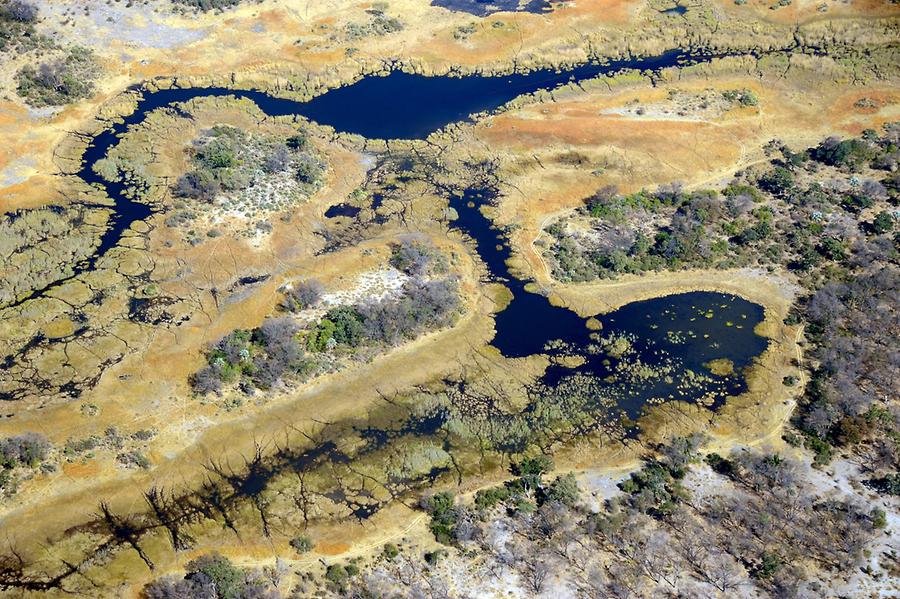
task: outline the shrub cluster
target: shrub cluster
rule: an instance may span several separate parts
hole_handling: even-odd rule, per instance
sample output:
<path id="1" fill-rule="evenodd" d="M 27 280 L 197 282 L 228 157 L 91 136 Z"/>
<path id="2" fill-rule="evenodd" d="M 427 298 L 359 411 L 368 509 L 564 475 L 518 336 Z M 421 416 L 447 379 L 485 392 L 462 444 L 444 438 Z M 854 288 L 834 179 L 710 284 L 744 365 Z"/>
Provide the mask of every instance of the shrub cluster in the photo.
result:
<path id="1" fill-rule="evenodd" d="M 324 166 L 305 150 L 308 146 L 304 136 L 298 135 L 290 138 L 285 142 L 253 136 L 236 127 L 217 125 L 210 130 L 207 135 L 196 142 L 191 160 L 193 169 L 178 178 L 173 189 L 176 196 L 210 202 L 223 192 L 237 192 L 251 187 L 265 176 L 284 172 L 293 169 L 295 178 L 302 186 L 313 187 L 318 185 L 324 172 Z"/>
<path id="2" fill-rule="evenodd" d="M 14 50 L 27 51 L 42 45 L 49 45 L 49 40 L 38 35 L 34 28 L 34 24 L 38 19 L 39 10 L 34 4 L 21 0 L 0 0 L 0 50 L 5 52 Z"/>
<path id="3" fill-rule="evenodd" d="M 419 277 L 446 272 L 448 267 L 446 257 L 433 246 L 425 241 L 414 239 L 405 239 L 399 243 L 392 245 L 390 263 L 393 267 L 413 277 Z"/>
<path id="4" fill-rule="evenodd" d="M 286 374 L 301 375 L 309 371 L 311 367 L 298 336 L 300 328 L 291 318 L 268 318 L 258 329 L 234 331 L 219 341 L 207 354 L 208 364 L 193 376 L 192 384 L 196 393 L 203 395 L 211 392 L 220 393 L 224 385 L 239 382 L 247 389 L 258 388 L 267 389 L 278 383 Z"/>
<path id="5" fill-rule="evenodd" d="M 212 10 L 222 10 L 237 6 L 246 0 L 172 0 L 175 2 L 190 8 L 204 12 Z M 254 0 L 258 2 L 260 0 Z"/>
<path id="6" fill-rule="evenodd" d="M 730 102 L 736 102 L 744 106 L 754 106 L 758 105 L 758 97 L 751 90 L 743 88 L 745 89 L 726 90 L 722 94 L 725 99 Z"/>
<path id="7" fill-rule="evenodd" d="M 454 278 L 431 280 L 414 278 L 404 284 L 399 298 L 387 298 L 371 301 L 355 306 L 340 306 L 330 309 L 307 336 L 307 346 L 311 351 L 322 352 L 340 346 L 356 347 L 371 342 L 393 345 L 416 337 L 424 330 L 449 326 L 459 307 L 458 285 Z"/>
<path id="8" fill-rule="evenodd" d="M 92 96 L 94 89 L 94 82 L 100 72 L 93 51 L 80 47 L 73 47 L 68 50 L 64 56 L 41 64 L 36 68 L 29 65 L 22 68 L 16 76 L 18 94 L 33 106 L 39 107 L 63 105 Z"/>
<path id="9" fill-rule="evenodd" d="M 0 440 L 0 494 L 13 495 L 16 491 L 16 479 L 12 470 L 20 467 L 33 468 L 39 467 L 46 458 L 51 444 L 41 433 L 28 432 Z"/>
<path id="10" fill-rule="evenodd" d="M 345 28 L 346 36 L 349 41 L 353 41 L 368 37 L 379 37 L 404 30 L 404 24 L 398 19 L 373 10 L 372 18 L 366 23 L 348 23 Z"/>
<path id="11" fill-rule="evenodd" d="M 459 311 L 460 303 L 457 280 L 453 276 L 437 279 L 414 276 L 405 282 L 398 297 L 391 296 L 354 305 L 341 305 L 330 308 L 322 318 L 303 331 L 291 317 L 270 318 L 255 330 L 236 330 L 222 339 L 207 352 L 207 365 L 192 376 L 192 386 L 197 394 L 220 393 L 225 385 L 240 383 L 245 390 L 257 388 L 268 389 L 289 375 L 293 377 L 312 375 L 320 362 L 313 354 L 344 350 L 352 351 L 363 346 L 393 345 L 414 338 L 426 330 L 450 325 Z M 430 272 L 446 268 L 433 249 L 421 244 L 396 247 L 391 260 L 410 272 Z M 316 306 L 321 299 L 323 287 L 316 279 L 308 279 L 287 290 L 280 306 L 285 310 L 294 312 Z"/>
<path id="12" fill-rule="evenodd" d="M 198 557 L 187 564 L 186 573 L 183 577 L 172 575 L 158 579 L 148 584 L 143 590 L 143 596 L 147 599 L 171 599 L 202 598 L 216 599 L 263 598 L 277 599 L 282 595 L 276 590 L 271 588 L 258 573 L 244 571 L 233 564 L 225 557 L 216 552 Z"/>
<path id="13" fill-rule="evenodd" d="M 315 277 L 299 282 L 285 291 L 285 296 L 281 302 L 281 306 L 285 311 L 295 312 L 315 307 L 320 302 L 324 292 L 324 287 Z"/>
<path id="14" fill-rule="evenodd" d="M 22 434 L 0 440 L 0 467 L 10 469 L 20 466 L 34 467 L 40 464 L 46 457 L 51 445 L 45 436 L 39 433 L 27 432 Z"/>

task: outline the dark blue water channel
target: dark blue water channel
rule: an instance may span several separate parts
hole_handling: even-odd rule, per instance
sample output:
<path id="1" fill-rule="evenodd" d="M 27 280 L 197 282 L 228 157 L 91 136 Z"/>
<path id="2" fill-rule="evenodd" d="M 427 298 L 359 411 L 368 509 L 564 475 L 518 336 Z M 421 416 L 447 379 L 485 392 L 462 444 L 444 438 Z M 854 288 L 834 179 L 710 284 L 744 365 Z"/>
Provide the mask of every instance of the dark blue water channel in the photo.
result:
<path id="1" fill-rule="evenodd" d="M 757 335 L 754 329 L 765 317 L 761 306 L 729 294 L 703 291 L 684 293 L 631 303 L 597 319 L 602 327 L 597 334 L 587 327 L 587 320 L 568 309 L 552 305 L 542 294 L 526 291 L 526 282 L 511 276 L 507 263 L 512 253 L 504 234 L 495 228 L 480 209 L 494 199 L 495 191 L 490 189 L 469 189 L 451 200 L 459 215 L 454 226 L 471 237 L 491 279 L 503 283 L 513 294 L 513 300 L 495 316 L 496 333 L 492 343 L 506 357 L 523 357 L 536 354 L 577 356 L 584 361 L 575 367 L 551 365 L 540 381 L 551 388 L 567 376 L 584 375 L 603 380 L 616 379 L 617 407 L 633 418 L 639 416 L 648 400 L 694 400 L 703 394 L 713 398 L 707 404 L 714 408 L 720 406 L 726 398 L 747 390 L 743 371 L 768 347 L 768 339 Z M 607 352 L 591 350 L 600 335 L 627 338 L 631 350 L 627 358 L 615 358 Z M 727 359 L 733 367 L 733 373 L 721 376 L 711 375 L 709 361 Z M 646 377 L 629 377 L 619 366 L 626 359 L 632 368 L 638 367 L 654 373 Z"/>
<path id="2" fill-rule="evenodd" d="M 552 10 L 552 0 L 432 0 L 431 5 L 441 7 L 456 12 L 463 12 L 482 17 L 501 12 L 522 12 L 536 14 L 546 13 Z"/>
<path id="3" fill-rule="evenodd" d="M 267 116 L 302 116 L 336 130 L 379 139 L 422 139 L 449 124 L 467 119 L 473 114 L 494 110 L 518 96 L 540 90 L 552 90 L 570 82 L 577 82 L 628 69 L 650 71 L 708 61 L 716 56 L 709 54 L 672 50 L 656 56 L 601 62 L 592 62 L 561 69 L 548 68 L 506 75 L 425 76 L 394 70 L 384 74 L 364 76 L 352 84 L 326 91 L 306 102 L 276 97 L 262 91 L 209 87 L 174 88 L 151 91 L 134 88 L 142 94 L 133 112 L 93 137 L 84 151 L 82 168 L 76 175 L 90 185 L 101 188 L 113 202 L 113 215 L 94 252 L 73 266 L 72 273 L 18 300 L 15 305 L 43 296 L 50 290 L 96 267 L 99 260 L 121 240 L 123 234 L 136 222 L 146 220 L 155 210 L 137 196 L 126 193 L 127 182 L 106 182 L 91 169 L 96 161 L 105 157 L 129 128 L 141 123 L 151 111 L 164 108 L 177 109 L 176 105 L 197 98 L 230 96 L 252 100 Z"/>
<path id="4" fill-rule="evenodd" d="M 199 97 L 228 96 L 250 99 L 268 116 L 303 116 L 339 131 L 359 134 L 368 138 L 421 139 L 449 124 L 467 119 L 471 114 L 493 110 L 522 94 L 553 89 L 570 82 L 577 82 L 625 69 L 651 70 L 708 60 L 711 56 L 693 55 L 677 50 L 654 57 L 601 63 L 588 63 L 565 69 L 546 69 L 500 76 L 427 77 L 398 71 L 363 78 L 347 87 L 330 90 L 306 102 L 275 97 L 261 91 L 220 88 L 177 88 L 143 92 L 134 112 L 91 139 L 84 154 L 84 163 L 78 175 L 87 183 L 101 188 L 114 201 L 114 214 L 95 254 L 77 265 L 75 275 L 93 269 L 133 223 L 148 218 L 154 209 L 126 190 L 127 183 L 107 183 L 91 170 L 94 162 L 106 156 L 128 129 L 142 122 L 148 113 Z M 739 298 L 711 293 L 693 293 L 631 304 L 600 319 L 604 334 L 625 334 L 631 337 L 632 356 L 642 364 L 671 364 L 675 354 L 681 370 L 701 369 L 709 359 L 729 358 L 738 372 L 766 348 L 766 340 L 753 334 L 753 328 L 762 318 L 762 309 Z M 609 378 L 616 373 L 617 361 L 590 349 L 595 342 L 583 319 L 568 309 L 554 307 L 543 295 L 526 292 L 524 282 L 512 277 L 505 263 L 511 254 L 505 237 L 478 208 L 495 200 L 495 189 L 469 189 L 449 199 L 460 215 L 454 225 L 474 240 L 478 254 L 485 263 L 490 278 L 507 284 L 515 299 L 496 316 L 496 335 L 492 343 L 507 357 L 519 357 L 542 353 L 560 353 L 559 344 L 548 348 L 548 341 L 559 340 L 566 348 L 565 353 L 583 356 L 583 362 L 574 368 L 552 365 L 542 380 L 550 386 L 572 373 Z M 720 391 L 733 393 L 742 391 L 743 378 L 737 375 L 721 378 Z M 672 395 L 647 383 L 645 393 L 632 394 L 636 410 L 647 397 Z M 330 209 L 326 216 L 351 215 L 353 206 L 339 205 Z M 714 314 L 698 320 L 697 314 Z"/>

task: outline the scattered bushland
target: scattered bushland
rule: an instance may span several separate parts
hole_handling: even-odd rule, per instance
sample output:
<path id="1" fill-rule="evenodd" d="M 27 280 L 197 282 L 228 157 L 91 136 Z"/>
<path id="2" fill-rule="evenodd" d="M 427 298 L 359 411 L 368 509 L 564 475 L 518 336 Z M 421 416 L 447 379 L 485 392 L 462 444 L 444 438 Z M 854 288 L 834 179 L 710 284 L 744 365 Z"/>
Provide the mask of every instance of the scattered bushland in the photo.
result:
<path id="1" fill-rule="evenodd" d="M 237 383 L 246 391 L 270 388 L 287 379 L 303 381 L 341 356 L 352 356 L 365 350 L 374 351 L 412 339 L 426 331 L 451 325 L 460 308 L 457 278 L 447 273 L 446 259 L 432 247 L 422 243 L 401 244 L 394 248 L 390 262 L 418 275 L 408 279 L 397 294 L 349 305 L 338 305 L 328 308 L 322 317 L 302 327 L 290 316 L 269 318 L 258 329 L 233 331 L 207 351 L 207 365 L 192 377 L 193 388 L 197 394 L 221 393 L 225 387 Z M 280 305 L 285 312 L 294 313 L 313 308 L 320 303 L 324 289 L 317 280 L 309 279 L 287 289 Z M 435 279 L 436 273 L 445 275 Z"/>
<path id="2" fill-rule="evenodd" d="M 590 197 L 578 214 L 596 224 L 590 238 L 569 234 L 563 221 L 547 229 L 555 239 L 549 251 L 556 277 L 566 280 L 582 280 L 664 269 L 757 266 L 782 269 L 794 275 L 806 290 L 790 320 L 806 323 L 810 377 L 793 420 L 801 434 L 788 433 L 787 440 L 815 451 L 817 465 L 828 464 L 837 449 L 851 450 L 870 470 L 874 486 L 890 489 L 891 474 L 900 466 L 900 409 L 896 402 L 900 350 L 893 341 L 900 330 L 896 299 L 900 293 L 900 233 L 896 232 L 900 200 L 897 170 L 900 153 L 900 124 L 887 124 L 881 134 L 869 130 L 856 139 L 827 138 L 814 147 L 798 153 L 775 141 L 768 146 L 771 162 L 766 168 L 740 173 L 723 191 L 709 190 L 686 193 L 676 185 L 625 196 L 607 188 Z"/>
<path id="3" fill-rule="evenodd" d="M 44 465 L 52 446 L 48 439 L 42 434 L 34 432 L 27 432 L 19 435 L 0 439 L 0 496 L 10 496 L 15 494 L 20 480 L 25 473 L 41 469 Z"/>
<path id="4" fill-rule="evenodd" d="M 368 37 L 378 37 L 396 33 L 404 29 L 404 25 L 399 19 L 385 15 L 382 11 L 371 9 L 368 11 L 370 18 L 367 22 L 359 23 L 354 22 L 348 23 L 345 27 L 345 33 L 347 41 L 356 41 Z"/>
<path id="5" fill-rule="evenodd" d="M 205 12 L 212 10 L 222 10 L 235 7 L 239 5 L 243 2 L 258 2 L 261 0 L 173 0 L 173 2 L 189 8 Z"/>
<path id="6" fill-rule="evenodd" d="M 808 299 L 804 314 L 808 323 L 807 332 L 812 348 L 809 354 L 815 364 L 795 421 L 805 436 L 804 443 L 816 452 L 818 463 L 828 463 L 835 447 L 856 448 L 875 475 L 897 470 L 900 465 L 900 410 L 897 405 L 897 373 L 900 366 L 900 350 L 896 343 L 900 322 L 896 302 L 900 294 L 900 271 L 895 264 L 877 264 L 838 281 L 827 283 Z"/>
<path id="7" fill-rule="evenodd" d="M 238 128 L 218 124 L 196 141 L 190 151 L 193 169 L 178 178 L 173 189 L 175 196 L 209 202 L 221 195 L 233 197 L 234 201 L 226 201 L 223 206 L 227 208 L 233 203 L 240 209 L 241 192 L 254 187 L 262 188 L 264 183 L 271 182 L 280 187 L 283 196 L 291 187 L 298 187 L 301 194 L 308 195 L 318 188 L 324 173 L 324 165 L 317 159 L 302 133 L 286 140 L 252 134 Z M 284 207 L 282 202 L 271 203 L 272 193 L 264 193 L 258 201 L 267 203 L 259 207 L 275 210 Z"/>
<path id="8" fill-rule="evenodd" d="M 861 506 L 848 497 L 821 497 L 809 479 L 809 466 L 773 453 L 743 450 L 726 457 L 702 453 L 703 436 L 693 435 L 673 439 L 646 457 L 643 466 L 619 483 L 619 492 L 600 502 L 580 487 L 575 474 L 552 475 L 553 460 L 541 454 L 517 460 L 511 468 L 512 479 L 501 485 L 479 490 L 472 499 L 459 498 L 448 492 L 426 493 L 419 503 L 429 515 L 431 532 L 447 548 L 432 550 L 389 544 L 371 556 L 294 573 L 277 559 L 274 565 L 257 570 L 239 568 L 218 554 L 205 555 L 189 563 L 184 576 L 162 577 L 143 589 L 147 598 L 168 599 L 185 596 L 236 597 L 324 596 L 398 597 L 438 596 L 449 597 L 490 594 L 493 583 L 502 579 L 505 588 L 528 596 L 564 589 L 592 598 L 671 595 L 712 597 L 744 592 L 766 596 L 793 597 L 820 596 L 860 573 L 885 525 L 884 512 Z M 290 543 L 301 553 L 311 550 L 312 542 L 302 535 Z M 456 591 L 461 574 L 466 582 L 464 591 Z"/>
<path id="9" fill-rule="evenodd" d="M 602 504 L 598 512 L 584 504 L 589 501 L 572 476 L 559 476 L 551 484 L 544 481 L 546 463 L 522 462 L 513 471 L 518 477 L 500 486 L 479 490 L 470 504 L 445 493 L 424 496 L 422 505 L 431 515 L 435 538 L 462 551 L 447 570 L 420 568 L 420 576 L 400 582 L 397 569 L 381 563 L 359 579 L 370 592 L 391 583 L 407 587 L 445 584 L 453 568 L 465 567 L 474 590 L 500 576 L 526 592 L 540 593 L 550 588 L 572 588 L 585 597 L 649 596 L 659 591 L 692 596 L 717 596 L 751 588 L 764 595 L 792 597 L 823 592 L 864 562 L 867 550 L 884 525 L 883 515 L 876 509 L 869 510 L 848 499 L 822 499 L 805 476 L 805 465 L 772 453 L 741 451 L 726 459 L 713 453 L 705 458 L 718 482 L 696 499 L 689 490 L 699 484 L 691 475 L 701 462 L 702 437 L 695 435 L 672 440 L 646 459 L 643 467 L 618 484 L 621 492 Z M 471 566 L 473 557 L 481 566 Z"/>
<path id="10" fill-rule="evenodd" d="M 897 138 L 900 125 L 888 125 L 881 136 L 870 130 L 859 139 L 842 141 L 830 138 L 808 151 L 796 153 L 776 142 L 768 148 L 776 156 L 767 169 L 743 172 L 722 190 L 685 191 L 677 184 L 662 186 L 656 192 L 642 191 L 624 196 L 607 187 L 586 199 L 585 204 L 572 218 L 586 222 L 592 227 L 588 233 L 570 233 L 567 218 L 552 224 L 547 230 L 552 240 L 545 254 L 550 260 L 554 276 L 563 281 L 583 281 L 645 272 L 686 268 L 730 268 L 746 266 L 783 267 L 804 278 L 819 279 L 834 265 L 841 266 L 851 253 L 851 246 L 863 239 L 870 247 L 881 246 L 890 254 L 897 201 Z"/>
<path id="11" fill-rule="evenodd" d="M 182 577 L 172 575 L 158 579 L 148 584 L 143 591 L 145 599 L 176 599 L 199 597 L 214 599 L 259 598 L 276 599 L 282 596 L 273 586 L 271 579 L 267 580 L 263 573 L 251 570 L 244 570 L 236 566 L 227 558 L 217 553 L 211 553 L 199 557 L 186 564 L 186 574 Z"/>
<path id="12" fill-rule="evenodd" d="M 29 65 L 22 68 L 16 75 L 17 92 L 29 104 L 36 107 L 59 106 L 90 97 L 94 91 L 94 84 L 101 71 L 93 52 L 86 48 L 76 46 L 68 49 L 63 56 L 40 64 L 36 67 Z"/>
<path id="13" fill-rule="evenodd" d="M 6 0 L 0 3 L 0 52 L 24 52 L 41 47 L 48 47 L 52 45 L 49 39 L 39 35 L 35 30 L 34 25 L 39 20 L 39 10 L 35 4 L 22 0 Z"/>

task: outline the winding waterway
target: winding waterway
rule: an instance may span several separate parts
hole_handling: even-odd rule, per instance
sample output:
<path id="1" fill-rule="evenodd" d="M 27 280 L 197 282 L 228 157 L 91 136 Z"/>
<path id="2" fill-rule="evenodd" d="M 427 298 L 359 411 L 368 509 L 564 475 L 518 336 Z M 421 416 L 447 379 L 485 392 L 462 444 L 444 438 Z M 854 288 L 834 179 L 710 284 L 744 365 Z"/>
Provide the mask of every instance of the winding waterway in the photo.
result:
<path id="1" fill-rule="evenodd" d="M 543 353 L 553 356 L 576 356 L 584 362 L 574 367 L 551 365 L 540 381 L 550 389 L 564 378 L 580 374 L 607 381 L 617 408 L 632 418 L 638 417 L 647 403 L 676 399 L 692 401 L 706 396 L 709 407 L 718 407 L 729 396 L 743 392 L 747 387 L 742 372 L 767 348 L 768 340 L 756 334 L 755 328 L 764 318 L 763 307 L 732 295 L 699 291 L 634 302 L 598 318 L 601 333 L 596 334 L 588 328 L 586 320 L 567 308 L 554 306 L 545 296 L 525 290 L 527 282 L 512 276 L 507 265 L 512 253 L 502 233 L 496 230 L 480 208 L 493 199 L 495 192 L 490 189 L 470 189 L 451 200 L 459 215 L 455 226 L 473 239 L 479 256 L 484 262 L 491 278 L 502 282 L 513 293 L 513 300 L 495 316 L 496 335 L 491 343 L 506 357 L 522 357 Z M 626 338 L 629 356 L 625 359 L 594 349 L 599 335 Z M 714 360 L 727 360 L 733 372 L 723 375 L 713 375 L 708 364 Z M 635 368 L 640 368 L 643 376 L 629 376 Z M 552 340 L 562 344 L 548 345 Z"/>
<path id="2" fill-rule="evenodd" d="M 133 224 L 151 216 L 153 208 L 126 192 L 126 182 L 108 182 L 92 170 L 95 163 L 106 156 L 128 129 L 141 123 L 149 113 L 197 98 L 228 96 L 252 100 L 267 116 L 301 116 L 343 132 L 384 139 L 423 139 L 449 124 L 469 119 L 470 115 L 494 110 L 518 96 L 629 69 L 647 71 L 710 60 L 712 55 L 673 50 L 657 56 L 600 63 L 591 62 L 564 69 L 543 69 L 506 75 L 426 76 L 398 71 L 376 76 L 367 76 L 347 86 L 333 89 L 305 102 L 276 97 L 260 91 L 210 87 L 165 89 L 143 92 L 134 112 L 94 137 L 87 146 L 78 176 L 90 185 L 102 188 L 115 204 L 115 212 L 95 254 L 78 265 L 73 276 L 91 270 Z M 601 319 L 604 335 L 628 335 L 631 362 L 660 372 L 672 369 L 671 358 L 677 354 L 679 372 L 702 370 L 709 359 L 728 359 L 737 373 L 765 349 L 766 341 L 752 332 L 762 317 L 761 308 L 738 298 L 716 294 L 692 293 L 677 300 L 671 298 L 639 303 Z M 509 305 L 496 315 L 496 334 L 492 343 L 507 357 L 522 357 L 536 354 L 579 355 L 583 363 L 575 367 L 550 366 L 542 381 L 550 386 L 575 373 L 610 379 L 615 377 L 619 363 L 595 348 L 598 338 L 585 325 L 585 320 L 570 310 L 553 306 L 544 296 L 525 291 L 525 283 L 510 275 L 506 264 L 511 252 L 503 236 L 478 208 L 495 200 L 495 189 L 470 189 L 449 198 L 459 216 L 454 226 L 472 238 L 491 278 L 503 282 L 514 295 Z M 635 417 L 646 400 L 676 397 L 659 380 L 670 381 L 674 378 L 656 376 L 640 393 L 633 384 L 624 395 L 629 398 L 625 411 Z M 742 391 L 743 378 L 736 375 L 720 377 L 716 391 L 719 397 Z M 651 314 L 680 314 L 667 329 L 651 318 L 653 328 L 641 328 L 640 312 Z M 346 214 L 355 208 L 338 203 L 325 213 L 330 217 Z M 731 323 L 730 330 L 721 330 L 724 322 Z M 693 312 L 704 315 L 699 322 Z"/>
<path id="3" fill-rule="evenodd" d="M 491 343 L 509 359 L 544 353 L 552 358 L 576 357 L 573 363 L 554 360 L 535 386 L 535 398 L 583 378 L 602 383 L 599 395 L 579 407 L 601 419 L 622 415 L 637 418 L 647 404 L 676 399 L 704 402 L 712 408 L 746 387 L 742 372 L 767 346 L 768 341 L 753 331 L 764 315 L 761 307 L 734 296 L 707 292 L 680 294 L 631 304 L 598 318 L 601 328 L 597 333 L 586 327 L 586 320 L 568 309 L 553 306 L 545 296 L 526 291 L 526 282 L 513 277 L 506 264 L 512 252 L 505 237 L 480 210 L 497 199 L 493 188 L 473 188 L 450 194 L 449 201 L 459 214 L 453 226 L 470 238 L 491 280 L 505 284 L 514 297 L 495 317 L 496 334 Z M 200 97 L 233 96 L 253 100 L 267 116 L 301 115 L 336 129 L 375 138 L 421 139 L 452 122 L 462 121 L 472 114 L 496 108 L 522 94 L 584 80 L 626 68 L 652 70 L 702 59 L 678 51 L 651 58 L 602 64 L 588 64 L 561 71 L 548 69 L 505 76 L 427 77 L 398 72 L 366 78 L 303 103 L 258 92 L 215 88 L 170 89 L 144 93 L 134 112 L 90 140 L 77 176 L 88 184 L 101 188 L 114 203 L 114 214 L 93 255 L 78 264 L 69 279 L 94 269 L 134 223 L 150 218 L 155 209 L 126 191 L 127 183 L 106 181 L 94 172 L 93 165 L 108 154 L 128 129 L 142 122 L 149 112 Z M 299 453 L 284 448 L 268 459 L 248 462 L 246 473 L 220 472 L 228 488 L 210 484 L 157 510 L 157 516 L 140 527 L 106 518 L 110 534 L 97 551 L 128 545 L 143 555 L 137 541 L 153 530 L 168 528 L 174 548 L 182 548 L 182 529 L 218 513 L 235 530 L 229 515 L 248 500 L 264 515 L 266 507 L 259 499 L 269 482 L 281 473 L 311 470 L 324 462 L 335 463 L 351 460 L 331 440 Z M 406 436 L 434 438 L 446 419 L 445 411 L 409 418 L 396 429 L 364 428 L 357 431 L 366 443 L 359 455 L 377 454 L 389 441 Z M 14 570 L 0 574 L 0 582 L 7 587 L 40 590 L 58 588 L 79 570 L 68 562 L 58 574 L 31 577 Z M 383 507 L 383 501 L 339 487 L 327 495 L 361 520 Z M 440 466 L 411 481 L 392 481 L 391 496 L 397 496 L 450 470 Z M 709 365 L 712 360 L 727 361 L 729 368 L 715 375 Z M 603 346 L 603 337 L 618 339 L 625 352 Z M 340 216 L 353 207 L 337 204 L 327 216 Z M 58 281 L 30 296 L 38 297 L 63 281 Z M 519 451 L 521 447 L 497 445 L 501 451 Z M 540 410 L 535 401 L 524 412 Z M 595 430 L 578 427 L 577 432 Z"/>
<path id="4" fill-rule="evenodd" d="M 87 184 L 103 190 L 113 203 L 110 220 L 93 253 L 73 266 L 71 273 L 17 300 L 12 307 L 43 296 L 64 283 L 96 268 L 98 263 L 110 250 L 118 245 L 124 233 L 134 224 L 145 220 L 153 214 L 154 207 L 126 193 L 126 182 L 109 182 L 93 171 L 93 165 L 108 154 L 131 127 L 141 124 L 149 113 L 198 98 L 227 96 L 252 100 L 268 117 L 301 116 L 340 132 L 351 133 L 374 139 L 422 139 L 450 124 L 468 119 L 473 114 L 495 110 L 518 96 L 544 90 L 551 91 L 568 83 L 576 83 L 626 70 L 656 72 L 664 68 L 696 64 L 712 60 L 720 55 L 674 49 L 656 56 L 601 62 L 590 62 L 562 69 L 547 68 L 501 75 L 428 76 L 393 70 L 383 74 L 364 76 L 352 84 L 328 90 L 306 102 L 277 97 L 262 91 L 211 87 L 170 88 L 152 91 L 142 90 L 134 111 L 92 137 L 85 149 L 80 170 L 75 174 Z"/>

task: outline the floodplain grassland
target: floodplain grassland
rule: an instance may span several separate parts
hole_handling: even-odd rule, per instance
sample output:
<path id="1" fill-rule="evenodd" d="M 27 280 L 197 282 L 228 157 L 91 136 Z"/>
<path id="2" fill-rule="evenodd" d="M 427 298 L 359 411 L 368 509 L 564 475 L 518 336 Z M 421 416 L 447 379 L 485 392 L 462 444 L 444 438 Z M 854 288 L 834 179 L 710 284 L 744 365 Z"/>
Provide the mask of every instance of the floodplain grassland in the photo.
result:
<path id="1" fill-rule="evenodd" d="M 162 0 L 133 8 L 97 2 L 78 12 L 65 0 L 34 25 L 39 33 L 77 31 L 101 40 L 90 69 L 91 86 L 62 99 L 17 90 L 17 72 L 60 58 L 25 52 L 0 59 L 0 195 L 11 245 L 0 247 L 9 273 L 0 289 L 0 354 L 16 356 L 3 384 L 25 393 L 1 407 L 0 437 L 38 430 L 54 446 L 38 458 L 15 460 L 16 494 L 0 507 L 0 528 L 28 560 L 28 574 L 63 570 L 62 557 L 85 568 L 65 584 L 92 592 L 88 580 L 137 596 L 144 584 L 216 548 L 244 567 L 270 567 L 278 556 L 295 568 L 325 576 L 317 561 L 337 564 L 378 554 L 385 542 L 404 542 L 410 554 L 443 550 L 415 500 L 426 485 L 455 490 L 462 499 L 520 477 L 509 469 L 526 454 L 552 449 L 557 470 L 613 485 L 643 465 L 649 447 L 703 432 L 703 452 L 725 455 L 743 445 L 798 457 L 878 454 L 889 426 L 882 413 L 841 414 L 822 397 L 809 395 L 805 385 L 830 346 L 819 330 L 812 340 L 792 314 L 807 301 L 807 279 L 763 261 L 723 270 L 712 265 L 575 283 L 554 276 L 548 225 L 571 216 L 593 194 L 612 184 L 624 195 L 680 182 L 684 192 L 726 187 L 734 174 L 790 158 L 765 152 L 772 138 L 796 152 L 815 146 L 828 136 L 856 137 L 900 118 L 891 7 L 877 2 L 831 5 L 825 14 L 804 0 L 772 11 L 761 3 L 705 2 L 674 18 L 642 3 L 601 0 L 564 4 L 550 14 L 500 13 L 481 19 L 408 0 L 392 2 L 377 15 L 358 5 L 262 1 L 220 11 L 181 13 Z M 546 356 L 507 360 L 491 345 L 493 314 L 510 300 L 504 286 L 489 282 L 471 243 L 451 228 L 454 214 L 440 188 L 462 189 L 475 181 L 472 164 L 491 164 L 499 201 L 484 210 L 513 249 L 512 269 L 553 302 L 588 318 L 639 300 L 697 290 L 726 292 L 763 305 L 769 348 L 745 374 L 748 390 L 715 411 L 679 401 L 653 407 L 642 414 L 638 439 L 623 438 L 601 428 L 581 437 L 516 417 L 536 398 L 527 389 L 550 364 Z M 135 108 L 134 82 L 156 86 L 225 85 L 303 98 L 396 63 L 420 73 L 491 71 L 583 61 L 592 54 L 655 53 L 690 40 L 740 55 L 658 74 L 625 73 L 515 100 L 497 114 L 450 127 L 425 141 L 375 142 L 289 119 L 267 119 L 252 103 L 225 98 L 196 100 L 176 111 L 159 111 L 128 132 L 101 169 L 111 180 L 122 176 L 160 211 L 133 228 L 95 271 L 24 307 L 3 307 L 66 271 L 90 249 L 109 215 L 108 200 L 74 178 L 89 135 Z M 257 330 L 269 317 L 284 317 L 285 287 L 315 277 L 330 294 L 352 299 L 373 291 L 359 282 L 389 267 L 392 249 L 413 232 L 445 255 L 459 280 L 460 314 L 438 330 L 417 330 L 415 338 L 341 354 L 311 378 L 241 390 L 242 377 L 206 394 L 194 392 L 192 377 L 218 356 L 211 347 L 236 330 Z M 189 551 L 173 551 L 173 529 L 160 524 L 147 495 L 153 487 L 163 491 L 163 516 L 184 516 L 175 529 L 191 538 Z M 126 541 L 94 557 L 97 542 L 148 523 L 155 527 L 132 546 Z M 748 56 L 743 51 L 790 47 L 798 39 L 821 52 Z M 240 130 L 244 145 L 206 152 L 224 128 Z M 436 414 L 454 416 L 434 432 L 405 431 Z M 357 217 L 324 218 L 325 210 L 340 202 L 360 208 Z M 303 533 L 314 539 L 312 551 L 298 556 L 290 542 Z M 297 456 L 312 449 L 330 458 L 296 469 Z M 283 181 L 268 187 L 270 165 L 283 165 Z M 315 160 L 315 185 L 294 175 Z M 539 398 L 549 414 L 571 398 Z M 216 492 L 230 497 L 226 509 L 215 511 Z M 854 218 L 874 226 L 874 207 Z M 316 356 L 337 350 L 323 337 Z M 306 140 L 300 153 L 288 144 L 299 134 Z M 755 466 L 741 462 L 739 484 Z M 81 395 L 63 398 L 74 380 Z M 38 105 L 72 99 L 54 109 Z"/>

